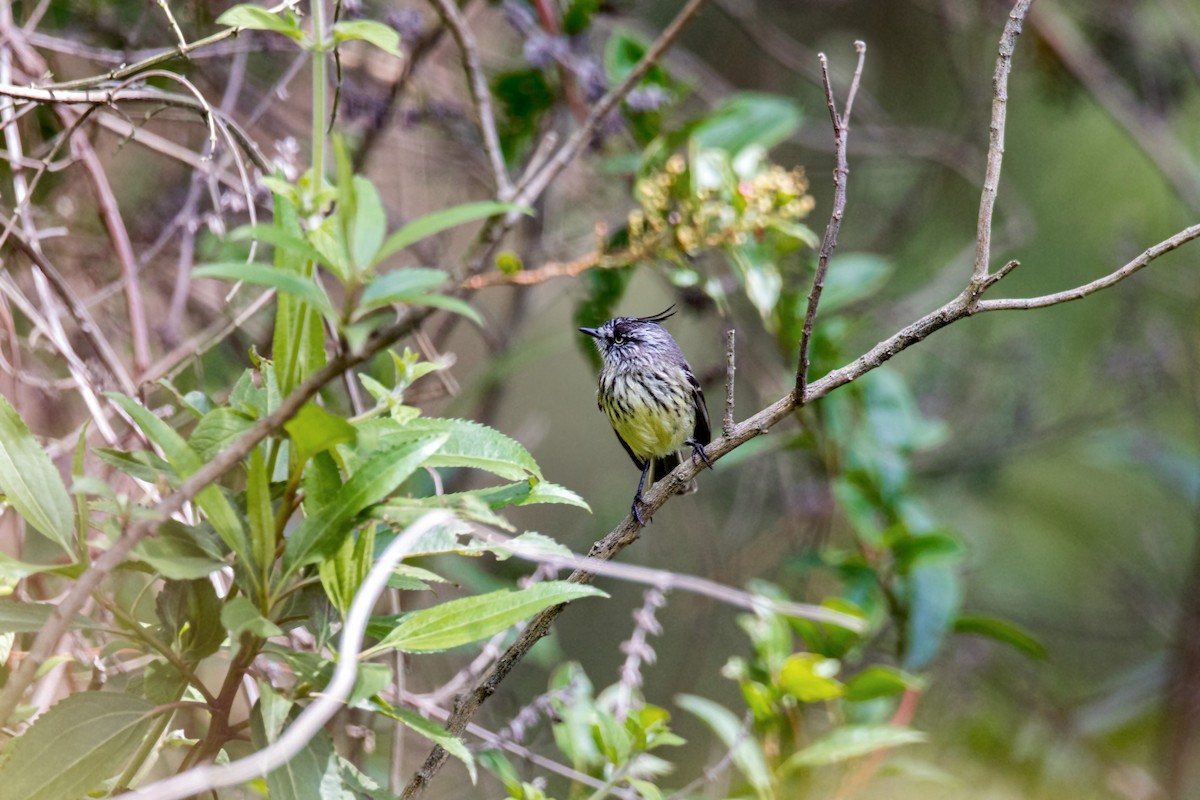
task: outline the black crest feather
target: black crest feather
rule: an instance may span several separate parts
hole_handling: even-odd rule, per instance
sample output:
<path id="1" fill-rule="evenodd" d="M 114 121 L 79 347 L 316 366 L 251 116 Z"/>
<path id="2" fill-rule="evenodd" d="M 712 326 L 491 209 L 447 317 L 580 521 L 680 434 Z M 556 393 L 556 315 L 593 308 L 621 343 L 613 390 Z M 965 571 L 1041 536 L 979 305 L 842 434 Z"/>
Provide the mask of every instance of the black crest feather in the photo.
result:
<path id="1" fill-rule="evenodd" d="M 675 314 L 675 305 L 673 304 L 664 310 L 649 316 L 637 318 L 637 321 L 642 322 L 659 323 Z"/>

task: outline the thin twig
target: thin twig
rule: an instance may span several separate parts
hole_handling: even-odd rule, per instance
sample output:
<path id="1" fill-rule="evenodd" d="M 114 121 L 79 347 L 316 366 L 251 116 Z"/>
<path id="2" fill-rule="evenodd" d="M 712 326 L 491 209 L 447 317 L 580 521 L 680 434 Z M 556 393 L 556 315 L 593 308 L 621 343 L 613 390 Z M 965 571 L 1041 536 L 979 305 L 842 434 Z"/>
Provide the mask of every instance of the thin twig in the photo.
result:
<path id="1" fill-rule="evenodd" d="M 1032 0 L 1017 0 L 1011 12 L 1000 39 L 993 80 L 992 116 L 989 131 L 989 144 L 983 188 L 981 193 L 976 236 L 976 251 L 970 285 L 981 293 L 989 271 L 990 245 L 994 207 L 998 190 L 1003 156 L 1009 76 L 1016 43 Z"/>
<path id="2" fill-rule="evenodd" d="M 486 77 L 483 72 L 480 62 L 478 45 L 472 32 L 457 4 L 451 0 L 430 0 L 436 11 L 458 46 L 467 76 L 468 87 L 472 104 L 478 118 L 483 140 L 483 148 L 490 164 L 498 199 L 506 201 L 513 196 L 513 187 L 509 177 L 498 135 L 495 116 L 491 104 L 491 96 Z"/>
<path id="3" fill-rule="evenodd" d="M 827 57 L 822 53 L 818 55 L 827 105 L 833 129 L 835 146 L 834 195 L 831 215 L 820 246 L 817 265 L 807 303 L 799 345 L 799 353 L 796 377 L 796 392 L 802 405 L 806 402 L 807 378 L 810 362 L 811 341 L 816 314 L 830 260 L 837 245 L 837 239 L 845 211 L 848 170 L 847 149 L 850 117 L 854 100 L 858 90 L 865 59 L 866 45 L 861 41 L 856 41 L 857 62 L 846 100 L 845 113 L 839 116 L 829 74 Z"/>
<path id="4" fill-rule="evenodd" d="M 726 332 L 726 394 L 725 411 L 723 419 L 723 434 L 727 435 L 734 430 L 734 415 L 735 373 L 736 369 L 735 360 L 735 329 L 731 328 Z"/>

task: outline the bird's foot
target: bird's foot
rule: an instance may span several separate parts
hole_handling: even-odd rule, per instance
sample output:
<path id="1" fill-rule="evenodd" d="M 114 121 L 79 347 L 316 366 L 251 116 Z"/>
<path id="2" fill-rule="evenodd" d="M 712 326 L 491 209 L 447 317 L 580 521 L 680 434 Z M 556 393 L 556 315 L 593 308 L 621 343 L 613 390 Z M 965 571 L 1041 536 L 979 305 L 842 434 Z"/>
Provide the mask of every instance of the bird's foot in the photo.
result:
<path id="1" fill-rule="evenodd" d="M 684 442 L 692 447 L 692 458 L 694 462 L 698 456 L 708 468 L 712 469 L 712 465 L 708 457 L 703 444 L 694 439 L 689 439 Z"/>
<path id="2" fill-rule="evenodd" d="M 645 527 L 648 522 L 653 520 L 647 519 L 643 519 L 639 507 L 642 502 L 640 491 L 635 497 L 631 505 L 631 514 L 639 526 Z"/>

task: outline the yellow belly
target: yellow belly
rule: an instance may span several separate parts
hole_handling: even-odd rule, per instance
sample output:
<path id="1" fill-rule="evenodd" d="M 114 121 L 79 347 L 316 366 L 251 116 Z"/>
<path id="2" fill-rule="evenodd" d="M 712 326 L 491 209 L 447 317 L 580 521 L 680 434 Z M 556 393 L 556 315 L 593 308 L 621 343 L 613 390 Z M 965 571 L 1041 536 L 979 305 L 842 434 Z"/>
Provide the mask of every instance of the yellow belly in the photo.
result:
<path id="1" fill-rule="evenodd" d="M 618 378 L 618 392 L 624 401 L 621 405 L 600 403 L 616 432 L 639 459 L 664 456 L 681 449 L 695 429 L 695 408 L 689 397 L 679 391 L 661 392 L 655 398 L 636 381 L 622 381 Z"/>

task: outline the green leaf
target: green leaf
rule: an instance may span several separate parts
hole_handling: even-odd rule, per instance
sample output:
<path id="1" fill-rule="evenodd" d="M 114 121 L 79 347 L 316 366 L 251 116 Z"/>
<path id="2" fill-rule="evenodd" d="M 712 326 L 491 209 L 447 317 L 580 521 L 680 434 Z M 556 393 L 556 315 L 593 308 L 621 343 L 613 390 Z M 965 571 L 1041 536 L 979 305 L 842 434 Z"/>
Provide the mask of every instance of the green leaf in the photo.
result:
<path id="1" fill-rule="evenodd" d="M 373 705 L 374 709 L 385 716 L 403 723 L 407 727 L 438 745 L 449 754 L 461 760 L 467 769 L 473 785 L 477 778 L 475 763 L 470 751 L 462 740 L 446 731 L 442 726 L 429 720 L 410 710 L 392 706 L 378 699 Z"/>
<path id="2" fill-rule="evenodd" d="M 467 223 L 514 211 L 529 215 L 533 214 L 532 208 L 493 201 L 481 201 L 458 205 L 420 217 L 403 226 L 386 239 L 374 262 L 379 263 L 398 251 L 444 230 Z"/>
<path id="3" fill-rule="evenodd" d="M 115 692 L 82 692 L 65 698 L 38 719 L 25 734 L 8 742 L 0 758 L 0 782 L 5 796 L 25 800 L 60 800 L 80 797 L 100 787 L 105 780 L 119 772 L 133 755 L 154 721 L 149 713 L 156 707 L 146 699 Z"/>
<path id="4" fill-rule="evenodd" d="M 341 417 L 333 414 L 314 403 L 310 402 L 303 405 L 293 418 L 283 425 L 296 447 L 296 456 L 298 463 L 303 464 L 316 454 L 342 443 L 355 442 L 358 432 L 351 424 Z"/>
<path id="5" fill-rule="evenodd" d="M 163 577 L 176 580 L 190 580 L 204 577 L 227 565 L 218 552 L 193 531 L 173 520 L 162 525 L 156 535 L 142 540 L 135 546 L 132 556 L 148 564 Z"/>
<path id="6" fill-rule="evenodd" d="M 894 265 L 885 257 L 869 253 L 842 253 L 834 256 L 830 261 L 819 308 L 821 313 L 831 313 L 872 295 L 881 288 L 894 270 Z"/>
<path id="7" fill-rule="evenodd" d="M 333 605 L 344 617 L 348 614 L 350 606 L 373 562 L 375 530 L 374 526 L 364 526 L 357 536 L 347 536 L 334 555 L 319 564 L 319 575 L 327 596 Z"/>
<path id="8" fill-rule="evenodd" d="M 275 14 L 262 7 L 251 4 L 239 4 L 228 9 L 216 19 L 216 23 L 240 29 L 269 31 L 282 34 L 298 42 L 303 39 L 303 32 L 290 12 L 285 15 Z"/>
<path id="9" fill-rule="evenodd" d="M 338 764 L 330 735 L 322 730 L 315 735 L 296 756 L 266 775 L 266 782 L 270 797 L 291 800 L 326 800 L 343 797 L 343 793 L 327 793 L 325 781 L 331 772 L 336 776 Z M 251 742 L 255 749 L 263 749 L 277 737 L 266 734 L 262 713 L 253 713 L 251 717 Z"/>
<path id="10" fill-rule="evenodd" d="M 300 567 L 317 561 L 333 552 L 339 546 L 343 537 L 349 534 L 352 520 L 362 511 L 386 498 L 447 440 L 444 434 L 379 448 L 349 477 L 329 503 L 307 517 L 291 534 L 284 551 L 284 577 Z"/>
<path id="11" fill-rule="evenodd" d="M 216 596 L 212 583 L 203 579 L 189 580 L 168 580 L 155 598 L 155 611 L 169 637 L 178 642 L 183 658 L 193 664 L 218 651 L 225 638 L 225 630 L 220 621 L 222 603 Z"/>
<path id="12" fill-rule="evenodd" d="M 1014 623 L 991 617 L 971 615 L 961 615 L 955 620 L 953 628 L 955 633 L 980 635 L 1008 645 L 1036 660 L 1046 660 L 1049 656 L 1045 646 L 1027 631 Z"/>
<path id="13" fill-rule="evenodd" d="M 47 624 L 57 607 L 49 603 L 26 603 L 13 600 L 0 601 L 0 633 L 33 633 L 41 631 Z M 76 613 L 68 623 L 68 628 L 77 629 L 98 628 L 98 624 Z"/>
<path id="14" fill-rule="evenodd" d="M 917 534 L 907 534 L 899 538 L 892 546 L 897 572 L 905 575 L 913 565 L 926 560 L 942 556 L 956 558 L 961 557 L 965 551 L 964 546 L 960 538 L 952 532 L 936 530 Z"/>
<path id="15" fill-rule="evenodd" d="M 200 457 L 176 431 L 149 410 L 131 398 L 116 392 L 107 392 L 108 396 L 130 415 L 145 434 L 162 449 L 168 461 L 178 474 L 185 478 L 200 469 L 203 462 Z M 215 484 L 210 484 L 196 494 L 195 499 L 221 537 L 234 553 L 243 558 L 249 558 L 247 541 L 241 521 L 226 497 Z"/>
<path id="16" fill-rule="evenodd" d="M 924 733 L 906 727 L 887 725 L 846 725 L 836 729 L 795 754 L 785 761 L 781 768 L 784 772 L 842 762 L 867 755 L 880 750 L 927 741 Z"/>
<path id="17" fill-rule="evenodd" d="M 584 597 L 594 596 L 607 597 L 605 593 L 593 587 L 564 581 L 551 581 L 537 584 L 520 591 L 502 590 L 446 602 L 408 615 L 378 644 L 366 651 L 372 653 L 393 649 L 409 652 L 427 652 L 445 650 L 489 637 L 549 607 Z"/>
<path id="18" fill-rule="evenodd" d="M 733 754 L 734 763 L 753 788 L 758 798 L 773 798 L 771 772 L 760 744 L 754 737 L 744 730 L 742 721 L 726 708 L 706 698 L 694 695 L 680 694 L 675 697 L 676 704 L 701 719 Z"/>
<path id="19" fill-rule="evenodd" d="M 447 295 L 437 294 L 420 294 L 396 298 L 398 302 L 402 302 L 410 305 L 425 306 L 439 308 L 464 317 L 482 328 L 484 324 L 482 318 L 474 308 L 461 299 Z"/>
<path id="20" fill-rule="evenodd" d="M 801 109 L 794 101 L 781 96 L 752 92 L 742 92 L 729 97 L 693 127 L 691 135 L 692 143 L 701 148 L 716 148 L 724 150 L 734 157 L 742 151 L 752 146 L 768 149 L 790 137 L 799 127 L 802 117 Z"/>
<path id="21" fill-rule="evenodd" d="M 324 316 L 331 318 L 337 317 L 324 290 L 314 280 L 294 273 L 282 271 L 274 267 L 254 263 L 228 262 L 204 265 L 193 270 L 193 276 L 199 278 L 208 278 L 239 282 L 268 287 L 303 300 Z"/>
<path id="22" fill-rule="evenodd" d="M 340 271 L 338 267 L 301 235 L 289 231 L 274 224 L 261 224 L 250 226 L 243 226 L 231 231 L 227 238 L 231 240 L 254 240 L 271 245 L 285 257 L 290 256 L 290 261 L 309 261 L 322 264 L 336 272 Z"/>
<path id="23" fill-rule="evenodd" d="M 365 273 L 373 264 L 382 244 L 387 225 L 386 213 L 376 187 L 363 176 L 353 176 L 352 185 L 356 202 L 351 235 L 349 239 L 352 260 L 359 273 Z M 363 24 L 381 27 L 394 34 L 394 30 L 368 20 L 356 20 L 340 24 L 358 25 Z"/>
<path id="24" fill-rule="evenodd" d="M 277 298 L 272 350 L 279 391 L 286 396 L 307 376 L 324 365 L 326 359 L 324 329 L 321 316 L 314 307 L 297 297 L 285 294 Z M 283 194 L 275 193 L 273 226 L 283 235 L 300 238 L 304 237 L 296 205 Z M 314 269 L 313 260 L 293 258 L 287 250 L 277 247 L 274 256 L 274 267 L 312 282 Z M 341 277 L 345 271 L 334 268 Z"/>
<path id="25" fill-rule="evenodd" d="M 863 702 L 902 693 L 911 688 L 918 689 L 924 686 L 924 681 L 918 677 L 887 665 L 872 665 L 859 673 L 845 683 L 845 699 L 854 702 Z"/>
<path id="26" fill-rule="evenodd" d="M 262 446 L 258 446 L 250 453 L 247 471 L 246 501 L 253 561 L 260 571 L 262 585 L 267 585 L 269 569 L 275 560 L 276 547 L 275 518 L 271 497 L 269 477 L 266 472 L 266 460 Z"/>
<path id="27" fill-rule="evenodd" d="M 401 41 L 399 33 L 393 28 L 379 22 L 363 19 L 340 21 L 333 26 L 333 34 L 335 42 L 339 43 L 349 40 L 363 40 L 394 56 L 399 57 L 403 56 L 400 46 Z"/>
<path id="28" fill-rule="evenodd" d="M 946 634 L 956 618 L 961 594 L 960 578 L 957 571 L 957 563 L 945 557 L 940 557 L 934 560 L 925 560 L 914 566 L 904 580 L 908 589 L 907 648 L 902 660 L 902 667 L 911 671 L 923 668 L 937 655 Z"/>
<path id="29" fill-rule="evenodd" d="M 0 491 L 21 517 L 43 535 L 62 546 L 65 551 L 72 554 L 74 541 L 74 508 L 62 478 L 57 469 L 6 398 L 0 395 Z"/>
<path id="30" fill-rule="evenodd" d="M 404 301 L 408 298 L 438 287 L 448 279 L 448 274 L 442 270 L 422 267 L 405 267 L 381 274 L 364 287 L 359 302 L 360 312 L 373 310 L 386 305 Z"/>
<path id="31" fill-rule="evenodd" d="M 35 574 L 52 574 L 70 578 L 78 578 L 88 566 L 84 563 L 76 562 L 65 564 L 37 564 L 24 562 L 0 552 L 0 596 L 11 595 L 20 580 Z"/>
<path id="32" fill-rule="evenodd" d="M 778 680 L 780 688 L 801 702 L 815 702 L 840 697 L 844 691 L 843 685 L 834 678 L 840 668 L 840 662 L 812 653 L 794 653 L 785 659 L 779 673 Z"/>
<path id="33" fill-rule="evenodd" d="M 255 604 L 244 596 L 238 596 L 224 605 L 220 613 L 221 622 L 225 629 L 229 631 L 233 639 L 237 639 L 241 633 L 246 632 L 261 638 L 267 638 L 281 635 L 282 631 L 276 624 L 262 616 Z"/>
<path id="34" fill-rule="evenodd" d="M 209 461 L 232 443 L 254 424 L 254 420 L 228 407 L 220 407 L 206 414 L 199 422 L 189 438 L 189 443 L 203 461 Z"/>
<path id="35" fill-rule="evenodd" d="M 395 433 L 404 437 L 440 435 L 446 437 L 443 445 L 427 460 L 427 467 L 467 467 L 485 470 L 508 480 L 524 480 L 531 477 L 541 478 L 541 471 L 530 453 L 518 442 L 490 427 L 469 420 L 420 417 L 405 424 Z M 396 426 L 385 419 L 370 428 L 387 430 Z"/>

